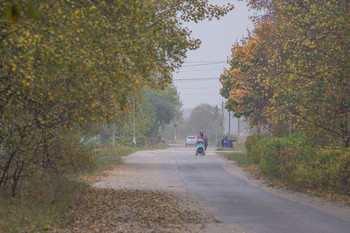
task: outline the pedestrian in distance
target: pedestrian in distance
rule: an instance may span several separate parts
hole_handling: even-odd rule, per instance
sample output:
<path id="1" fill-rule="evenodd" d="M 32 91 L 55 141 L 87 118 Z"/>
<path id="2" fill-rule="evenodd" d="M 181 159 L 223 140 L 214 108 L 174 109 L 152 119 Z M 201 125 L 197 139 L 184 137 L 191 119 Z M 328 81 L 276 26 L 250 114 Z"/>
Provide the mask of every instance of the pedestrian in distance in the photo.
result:
<path id="1" fill-rule="evenodd" d="M 228 146 L 229 141 L 228 140 L 227 135 L 224 140 L 224 147 L 227 148 Z"/>

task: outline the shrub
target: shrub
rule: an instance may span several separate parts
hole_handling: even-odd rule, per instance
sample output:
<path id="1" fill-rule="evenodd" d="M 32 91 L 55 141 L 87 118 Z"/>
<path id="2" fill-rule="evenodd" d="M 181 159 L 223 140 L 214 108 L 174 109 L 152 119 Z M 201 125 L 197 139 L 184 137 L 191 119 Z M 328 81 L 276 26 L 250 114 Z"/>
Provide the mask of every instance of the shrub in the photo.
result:
<path id="1" fill-rule="evenodd" d="M 14 197 L 18 188 L 24 180 L 38 174 L 55 175 L 66 175 L 86 170 L 94 166 L 92 153 L 81 145 L 79 134 L 73 132 L 61 131 L 54 129 L 38 130 L 40 129 L 30 128 L 31 130 L 20 135 L 14 132 L 6 138 L 0 146 L 0 191 L 5 193 L 10 192 Z"/>
<path id="2" fill-rule="evenodd" d="M 288 182 L 291 181 L 289 177 L 296 168 L 301 161 L 306 161 L 311 155 L 312 153 L 306 141 L 302 135 L 298 134 L 293 134 L 295 135 L 280 138 L 276 137 L 267 137 L 263 139 L 259 142 L 262 156 L 260 164 L 261 171 L 266 175 L 273 176 L 271 177 L 279 178 Z"/>
<path id="3" fill-rule="evenodd" d="M 247 156 L 251 158 L 255 163 L 259 163 L 261 161 L 262 155 L 262 151 L 263 145 L 259 142 L 264 138 L 268 136 L 262 135 L 251 135 L 253 136 L 248 136 L 246 139 L 245 145 L 247 152 Z"/>
<path id="4" fill-rule="evenodd" d="M 348 150 L 341 148 L 323 149 L 321 148 L 313 153 L 308 159 L 308 160 L 298 164 L 298 166 L 295 170 L 291 176 L 291 183 L 296 187 L 302 189 L 311 189 L 323 191 L 326 190 L 332 190 L 336 192 L 349 195 L 350 193 L 350 154 Z"/>
<path id="5" fill-rule="evenodd" d="M 254 136 L 248 138 L 246 143 L 249 157 L 259 162 L 260 172 L 270 177 L 278 179 L 288 186 L 301 190 L 309 189 L 321 191 L 332 191 L 343 194 L 350 195 L 350 150 L 345 148 L 322 148 L 310 143 L 302 134 L 294 134 L 287 137 L 280 137 Z"/>
<path id="6" fill-rule="evenodd" d="M 330 165 L 329 169 L 330 179 L 330 183 L 329 185 L 335 190 L 343 194 L 350 195 L 350 150 L 348 149 L 340 149 L 337 151 L 338 155 L 335 159 Z"/>

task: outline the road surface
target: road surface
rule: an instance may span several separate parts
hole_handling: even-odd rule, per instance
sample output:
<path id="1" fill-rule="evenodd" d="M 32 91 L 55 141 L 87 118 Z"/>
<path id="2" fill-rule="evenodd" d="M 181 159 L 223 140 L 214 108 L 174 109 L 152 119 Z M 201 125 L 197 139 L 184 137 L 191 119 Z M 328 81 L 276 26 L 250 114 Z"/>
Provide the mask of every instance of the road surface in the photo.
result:
<path id="1" fill-rule="evenodd" d="M 135 178 L 132 174 L 112 178 L 106 183 L 112 186 L 116 185 L 120 188 L 149 188 L 169 191 L 184 192 L 190 192 L 197 198 L 209 206 L 211 214 L 221 223 L 242 229 L 247 232 L 268 233 L 318 233 L 322 232 L 329 233 L 350 233 L 350 208 L 329 202 L 313 203 L 314 198 L 304 198 L 302 194 L 292 193 L 281 195 L 276 191 L 269 191 L 265 188 L 261 188 L 261 183 L 257 182 L 230 161 L 225 161 L 213 151 L 210 147 L 206 156 L 195 156 L 195 149 L 177 145 L 173 145 L 165 150 L 148 151 L 138 152 L 127 157 L 124 163 L 133 169 L 131 173 L 138 174 Z"/>

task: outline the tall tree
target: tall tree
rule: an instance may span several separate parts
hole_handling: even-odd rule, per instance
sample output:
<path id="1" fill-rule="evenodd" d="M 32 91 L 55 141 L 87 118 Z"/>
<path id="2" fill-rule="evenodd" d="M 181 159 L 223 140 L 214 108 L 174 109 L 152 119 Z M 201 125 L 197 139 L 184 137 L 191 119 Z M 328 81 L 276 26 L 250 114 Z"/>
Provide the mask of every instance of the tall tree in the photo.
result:
<path id="1" fill-rule="evenodd" d="M 153 126 L 149 132 L 149 135 L 156 136 L 160 127 L 163 131 L 165 126 L 169 123 L 176 118 L 177 111 L 181 105 L 180 99 L 177 91 L 175 86 L 171 85 L 163 90 L 149 90 L 146 92 L 146 96 L 151 105 L 155 112 L 156 117 L 155 118 L 155 122 Z"/>

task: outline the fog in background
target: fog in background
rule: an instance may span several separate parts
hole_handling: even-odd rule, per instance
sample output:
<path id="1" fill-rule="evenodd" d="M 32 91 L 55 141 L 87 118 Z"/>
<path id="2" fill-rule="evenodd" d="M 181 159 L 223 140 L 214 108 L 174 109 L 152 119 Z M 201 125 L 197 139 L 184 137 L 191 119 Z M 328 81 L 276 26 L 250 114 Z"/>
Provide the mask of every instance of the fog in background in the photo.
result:
<path id="1" fill-rule="evenodd" d="M 235 42 L 240 40 L 244 36 L 248 34 L 247 30 L 253 30 L 253 24 L 249 17 L 253 16 L 254 12 L 248 10 L 246 2 L 221 0 L 211 0 L 210 3 L 221 5 L 229 3 L 234 5 L 235 9 L 223 17 L 219 20 L 205 21 L 197 23 L 191 23 L 186 25 L 192 32 L 192 38 L 199 38 L 202 42 L 201 47 L 194 51 L 189 51 L 187 58 L 178 73 L 174 74 L 174 83 L 180 95 L 183 106 L 182 110 L 184 118 L 188 118 L 193 108 L 200 104 L 205 103 L 222 108 L 222 103 L 226 101 L 219 93 L 221 86 L 219 78 L 223 71 L 224 67 L 228 67 L 227 61 L 231 54 L 231 50 Z M 231 118 L 231 134 L 237 133 L 237 119 Z M 224 133 L 228 134 L 228 112 L 224 110 L 225 121 L 224 124 Z"/>

